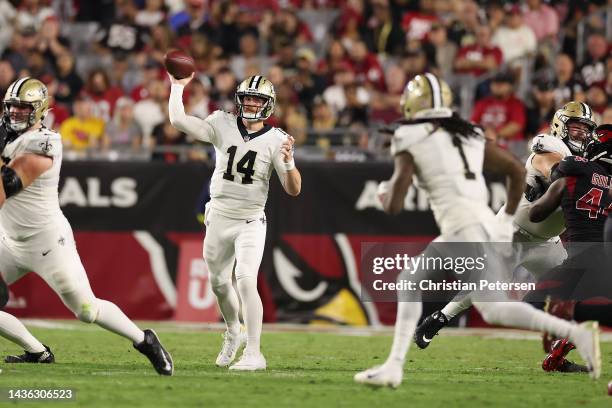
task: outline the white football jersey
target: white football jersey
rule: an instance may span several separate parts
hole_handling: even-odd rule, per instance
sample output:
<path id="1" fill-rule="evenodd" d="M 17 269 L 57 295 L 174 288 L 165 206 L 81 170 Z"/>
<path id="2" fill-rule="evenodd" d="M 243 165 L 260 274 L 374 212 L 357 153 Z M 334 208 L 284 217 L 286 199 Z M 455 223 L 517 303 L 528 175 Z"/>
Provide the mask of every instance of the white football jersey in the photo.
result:
<path id="1" fill-rule="evenodd" d="M 542 222 L 534 223 L 529 220 L 529 209 L 531 204 L 524 196 L 520 202 L 515 215 L 515 225 L 522 231 L 526 233 L 529 238 L 535 241 L 544 241 L 557 236 L 563 233 L 565 229 L 565 221 L 560 207 Z M 550 184 L 550 180 L 546 178 L 543 174 L 533 167 L 532 162 L 533 158 L 538 154 L 545 153 L 559 153 L 563 158 L 572 154 L 563 141 L 556 137 L 544 134 L 540 134 L 533 138 L 531 149 L 532 152 L 528 158 L 525 166 L 527 174 L 526 179 L 526 183 L 530 186 L 536 186 L 541 183 L 545 190 Z"/>
<path id="2" fill-rule="evenodd" d="M 418 186 L 426 192 L 437 223 L 443 235 L 450 235 L 467 226 L 477 223 L 486 223 L 493 220 L 494 214 L 488 206 L 488 193 L 482 172 L 484 157 L 485 137 L 462 138 L 455 136 L 440 128 L 436 129 L 431 123 L 402 125 L 395 131 L 390 149 L 393 155 L 403 151 L 409 152 L 414 159 L 415 171 Z"/>
<path id="3" fill-rule="evenodd" d="M 269 188 L 269 181 L 273 170 L 276 170 L 282 184 L 286 172 L 282 155 L 280 151 L 281 145 L 289 136 L 280 129 L 266 125 L 260 131 L 253 133 L 248 132 L 241 119 L 234 114 L 222 111 L 215 111 L 204 120 L 185 115 L 182 100 L 183 87 L 179 85 L 172 85 L 169 106 L 170 121 L 174 126 L 197 140 L 213 144 L 216 155 L 216 163 L 210 186 L 211 200 L 208 205 L 219 213 L 231 218 L 244 219 L 259 216 L 264 210 Z"/>
<path id="4" fill-rule="evenodd" d="M 39 129 L 27 131 L 6 146 L 1 157 L 11 160 L 20 154 L 31 153 L 51 157 L 53 161 L 52 167 L 37 178 L 27 187 L 15 195 L 7 199 L 0 210 L 0 224 L 8 236 L 16 240 L 22 240 L 29 237 L 51 225 L 59 217 L 63 217 L 59 204 L 58 195 L 59 177 L 62 159 L 62 146 L 61 137 L 58 133 L 44 127 Z"/>

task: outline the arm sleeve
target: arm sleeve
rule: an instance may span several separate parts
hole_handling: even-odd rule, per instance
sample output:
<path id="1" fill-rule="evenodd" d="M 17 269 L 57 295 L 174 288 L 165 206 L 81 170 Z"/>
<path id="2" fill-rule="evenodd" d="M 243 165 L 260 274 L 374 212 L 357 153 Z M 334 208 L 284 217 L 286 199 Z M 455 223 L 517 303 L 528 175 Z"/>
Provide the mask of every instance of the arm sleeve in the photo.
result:
<path id="1" fill-rule="evenodd" d="M 55 134 L 49 134 L 31 138 L 28 137 L 23 140 L 24 153 L 31 153 L 48 157 L 54 159 L 62 154 L 62 144 L 59 135 Z"/>
<path id="2" fill-rule="evenodd" d="M 216 136 L 215 131 L 209 120 L 214 113 L 205 120 L 200 119 L 194 116 L 186 115 L 182 99 L 184 87 L 182 85 L 174 84 L 171 87 L 169 103 L 169 118 L 172 125 L 177 129 L 185 133 L 191 138 L 202 142 L 211 143 L 216 145 Z"/>

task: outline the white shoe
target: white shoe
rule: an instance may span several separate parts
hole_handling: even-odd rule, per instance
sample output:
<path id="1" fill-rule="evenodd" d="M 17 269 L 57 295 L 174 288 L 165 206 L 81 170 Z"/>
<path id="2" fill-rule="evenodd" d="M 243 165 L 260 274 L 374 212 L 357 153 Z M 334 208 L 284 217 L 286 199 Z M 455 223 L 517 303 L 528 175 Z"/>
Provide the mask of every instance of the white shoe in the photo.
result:
<path id="1" fill-rule="evenodd" d="M 601 356 L 599 338 L 599 327 L 597 321 L 587 321 L 576 327 L 572 333 L 571 339 L 581 356 L 587 364 L 592 379 L 598 379 L 601 374 Z"/>
<path id="2" fill-rule="evenodd" d="M 236 335 L 231 335 L 227 330 L 223 335 L 224 339 L 221 350 L 218 355 L 216 359 L 216 365 L 219 367 L 226 367 L 230 365 L 234 360 L 240 347 L 246 342 L 246 335 L 242 331 Z"/>
<path id="3" fill-rule="evenodd" d="M 354 381 L 361 384 L 382 387 L 387 386 L 392 388 L 396 388 L 401 384 L 403 377 L 403 368 L 400 364 L 388 363 L 388 362 L 382 365 L 374 367 L 358 373 L 354 377 Z"/>
<path id="4" fill-rule="evenodd" d="M 254 352 L 248 351 L 245 349 L 239 361 L 231 366 L 229 369 L 232 370 L 246 371 L 265 370 L 266 368 L 266 361 L 262 353 L 258 351 Z"/>

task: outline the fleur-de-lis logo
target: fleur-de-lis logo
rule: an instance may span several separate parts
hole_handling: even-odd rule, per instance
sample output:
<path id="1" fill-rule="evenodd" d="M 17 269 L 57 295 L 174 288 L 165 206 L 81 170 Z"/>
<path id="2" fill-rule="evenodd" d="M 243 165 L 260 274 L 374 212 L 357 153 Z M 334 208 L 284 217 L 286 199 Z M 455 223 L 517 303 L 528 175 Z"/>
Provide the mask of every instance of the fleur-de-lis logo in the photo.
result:
<path id="1" fill-rule="evenodd" d="M 53 145 L 49 143 L 49 139 L 48 139 L 44 142 L 39 143 L 39 146 L 44 153 L 46 154 L 50 152 L 53 146 Z"/>

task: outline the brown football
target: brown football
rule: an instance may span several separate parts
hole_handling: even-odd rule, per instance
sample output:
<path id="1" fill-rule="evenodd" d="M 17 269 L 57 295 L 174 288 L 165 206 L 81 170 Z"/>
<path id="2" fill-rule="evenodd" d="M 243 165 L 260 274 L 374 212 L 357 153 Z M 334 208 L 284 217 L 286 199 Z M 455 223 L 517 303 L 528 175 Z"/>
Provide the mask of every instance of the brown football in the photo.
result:
<path id="1" fill-rule="evenodd" d="M 177 79 L 182 79 L 187 77 L 191 75 L 195 70 L 195 63 L 193 58 L 189 55 L 183 52 L 178 50 L 174 50 L 167 53 L 164 58 L 164 64 L 166 69 L 171 75 Z"/>

